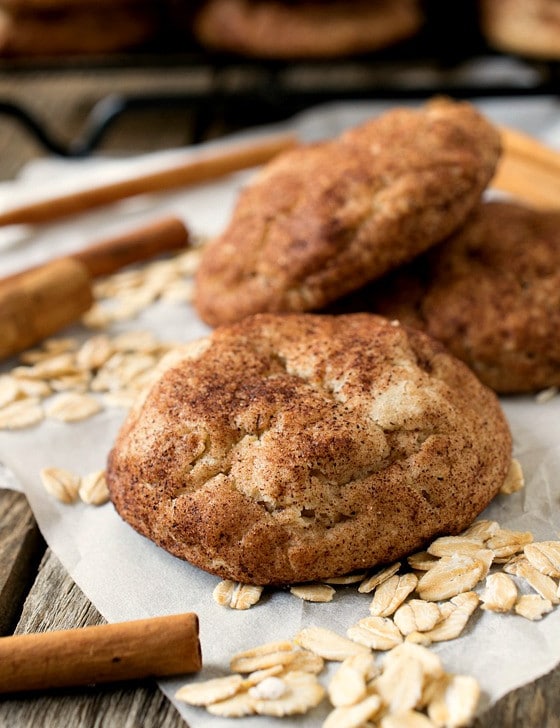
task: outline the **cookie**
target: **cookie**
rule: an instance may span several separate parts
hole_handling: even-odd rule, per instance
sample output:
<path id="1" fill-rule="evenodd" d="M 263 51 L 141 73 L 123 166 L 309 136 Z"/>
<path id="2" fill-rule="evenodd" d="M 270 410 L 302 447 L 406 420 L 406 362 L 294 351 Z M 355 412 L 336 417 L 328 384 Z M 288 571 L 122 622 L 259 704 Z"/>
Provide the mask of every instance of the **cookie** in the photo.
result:
<path id="1" fill-rule="evenodd" d="M 108 458 L 107 479 L 115 508 L 133 528 L 173 554 L 219 577 L 255 584 L 285 584 L 325 578 L 392 561 L 424 545 L 436 535 L 461 532 L 488 505 L 503 483 L 511 461 L 511 436 L 496 396 L 463 364 L 427 335 L 370 314 L 331 316 L 315 314 L 259 314 L 217 329 L 209 337 L 171 353 L 152 388 L 131 411 Z"/>
<path id="2" fill-rule="evenodd" d="M 444 239 L 464 221 L 493 175 L 500 152 L 499 132 L 471 104 L 440 100 L 418 108 L 396 108 L 346 132 L 336 139 L 305 145 L 282 154 L 270 162 L 239 197 L 227 229 L 206 247 L 196 279 L 195 306 L 201 318 L 211 326 L 232 322 L 254 312 L 313 311 L 402 264 Z"/>
<path id="3" fill-rule="evenodd" d="M 489 45 L 501 51 L 546 60 L 560 60 L 560 3 L 556 0 L 480 0 L 480 25 L 482 33 Z"/>
<path id="4" fill-rule="evenodd" d="M 500 393 L 529 392 L 560 385 L 560 211 L 538 211 L 514 202 L 492 201 L 479 206 L 462 229 L 444 243 L 395 273 L 355 294 L 339 305 L 339 311 L 366 310 L 377 312 L 423 330 L 444 343 L 453 354 L 468 364 L 485 384 Z"/>
<path id="5" fill-rule="evenodd" d="M 211 49 L 255 57 L 276 59 L 329 58 L 349 55 L 381 49 L 413 36 L 419 31 L 423 23 L 423 14 L 418 0 L 360 0 L 351 3 L 334 0 L 319 2 L 311 0 L 300 2 L 285 2 L 273 0 L 207 0 L 194 18 L 193 33 L 200 44 Z"/>
<path id="6" fill-rule="evenodd" d="M 112 52 L 134 47 L 146 42 L 154 36 L 157 29 L 157 13 L 153 8 L 142 4 L 134 7 L 122 6 L 97 8 L 90 6 L 71 7 L 19 10 L 10 11 L 0 8 L 0 55 L 17 57 L 34 56 L 55 56 L 71 54 L 81 55 Z"/>

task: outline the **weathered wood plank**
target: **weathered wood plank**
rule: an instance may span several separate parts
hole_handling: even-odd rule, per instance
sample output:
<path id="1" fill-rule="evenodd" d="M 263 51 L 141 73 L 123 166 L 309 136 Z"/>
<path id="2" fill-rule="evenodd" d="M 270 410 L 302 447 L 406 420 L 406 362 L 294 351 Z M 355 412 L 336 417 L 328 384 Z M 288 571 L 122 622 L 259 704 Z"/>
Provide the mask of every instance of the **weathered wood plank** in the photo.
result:
<path id="1" fill-rule="evenodd" d="M 172 705 L 157 687 L 154 681 L 147 680 L 119 686 L 96 686 L 84 688 L 53 691 L 45 694 L 32 694 L 11 697 L 0 702 L 0 728 L 20 728 L 42 726 L 71 726 L 75 728 L 98 728 L 102 726 L 118 726 L 122 728 L 185 728 L 186 724 Z M 15 633 L 35 632 L 86 626 L 103 623 L 103 618 L 67 574 L 54 554 L 48 549 L 40 566 L 39 573 L 26 601 Z"/>
<path id="2" fill-rule="evenodd" d="M 552 671 L 536 681 L 509 693 L 475 722 L 473 728 L 560 728 L 560 665 Z"/>
<path id="3" fill-rule="evenodd" d="M 26 595 L 32 583 L 45 546 L 26 499 L 23 494 L 8 490 L 0 490 L 0 635 L 12 633 Z"/>

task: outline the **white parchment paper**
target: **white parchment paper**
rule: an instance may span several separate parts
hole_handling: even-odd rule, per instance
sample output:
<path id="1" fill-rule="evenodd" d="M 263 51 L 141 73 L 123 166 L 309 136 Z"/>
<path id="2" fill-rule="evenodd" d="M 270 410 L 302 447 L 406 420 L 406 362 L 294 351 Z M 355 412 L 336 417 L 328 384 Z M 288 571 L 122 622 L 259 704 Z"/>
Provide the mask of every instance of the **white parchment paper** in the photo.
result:
<path id="1" fill-rule="evenodd" d="M 210 593 L 219 580 L 171 556 L 143 538 L 122 522 L 109 503 L 99 508 L 81 504 L 63 505 L 46 495 L 39 481 L 40 468 L 59 465 L 82 475 L 104 467 L 106 457 L 126 413 L 119 409 L 106 409 L 88 420 L 74 424 L 46 421 L 28 430 L 0 431 L 0 460 L 8 470 L 0 470 L 0 485 L 24 490 L 46 541 L 82 590 L 110 622 L 189 611 L 199 614 L 204 665 L 203 672 L 186 680 L 200 680 L 228 673 L 229 658 L 234 652 L 268 641 L 293 637 L 299 629 L 312 624 L 331 628 L 343 634 L 349 626 L 367 615 L 370 598 L 351 587 L 339 589 L 333 603 L 307 604 L 282 591 L 266 593 L 260 604 L 247 611 L 228 610 L 215 604 Z M 16 227 L 0 230 L 0 274 L 4 275 L 80 247 L 103 236 L 135 226 L 162 213 L 179 214 L 193 232 L 212 236 L 226 224 L 240 187 L 252 176 L 247 170 L 218 181 L 171 194 L 146 196 L 35 229 Z M 482 710 L 511 690 L 549 672 L 560 660 L 560 608 L 535 623 L 516 616 L 488 613 L 478 610 L 465 634 L 457 640 L 435 646 L 448 671 L 476 676 L 483 687 Z M 483 515 L 498 520 L 503 527 L 532 531 L 538 541 L 560 537 L 560 396 L 540 405 L 533 396 L 501 398 L 514 438 L 514 454 L 522 463 L 527 487 L 515 495 L 498 497 Z M 102 159 L 74 162 L 46 159 L 29 164 L 20 179 L 0 185 L 0 207 L 9 207 L 16 200 L 32 198 L 41 192 L 97 183 L 127 173 L 129 169 L 149 169 L 199 150 L 175 150 L 128 160 Z M 550 97 L 530 100 L 506 99 L 476 103 L 494 121 L 530 132 L 560 148 L 559 103 Z M 326 137 L 391 107 L 389 103 L 331 104 L 305 113 L 285 124 L 243 136 L 285 129 L 295 130 L 304 141 Z M 151 329 L 163 340 L 188 341 L 209 332 L 188 305 L 159 302 L 116 330 Z M 229 726 L 233 723 L 173 701 L 192 728 Z M 283 719 L 283 725 L 320 725 L 326 714 L 326 704 L 302 718 Z M 160 687 L 171 698 L 185 679 L 161 681 Z M 252 718 L 246 721 L 256 728 L 271 724 L 270 718 Z M 85 332 L 77 327 L 67 332 L 85 337 Z M 0 371 L 7 371 L 15 362 L 5 362 Z"/>

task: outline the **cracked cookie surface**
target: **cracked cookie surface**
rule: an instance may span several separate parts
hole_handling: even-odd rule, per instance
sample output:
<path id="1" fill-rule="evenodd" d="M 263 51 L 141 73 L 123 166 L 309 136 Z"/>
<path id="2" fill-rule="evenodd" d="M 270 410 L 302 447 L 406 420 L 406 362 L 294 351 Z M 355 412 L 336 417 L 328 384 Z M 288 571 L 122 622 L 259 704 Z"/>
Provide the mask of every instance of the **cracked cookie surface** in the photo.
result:
<path id="1" fill-rule="evenodd" d="M 479 205 L 463 228 L 442 244 L 393 274 L 355 294 L 342 307 L 346 310 L 368 310 L 377 312 L 423 330 L 444 343 L 454 355 L 466 362 L 486 385 L 501 393 L 529 392 L 560 385 L 560 213 L 556 211 L 539 211 L 514 202 L 493 201 Z"/>
<path id="2" fill-rule="evenodd" d="M 495 394 L 478 382 L 470 370 L 424 334 L 373 315 L 323 316 L 312 314 L 261 314 L 215 330 L 210 337 L 172 352 L 164 362 L 157 383 L 131 411 L 108 459 L 107 480 L 116 509 L 135 529 L 175 555 L 221 577 L 256 584 L 283 584 L 319 579 L 394 560 L 418 548 L 438 534 L 461 532 L 485 507 L 503 484 L 511 459 L 511 436 Z"/>
<path id="3" fill-rule="evenodd" d="M 416 109 L 397 108 L 347 131 L 336 139 L 302 146 L 280 155 L 263 168 L 252 183 L 241 192 L 227 229 L 206 247 L 196 279 L 195 306 L 202 319 L 211 326 L 232 322 L 252 313 L 315 310 L 412 259 L 452 233 L 465 219 L 477 202 L 493 174 L 501 150 L 498 131 L 470 104 L 439 100 Z"/>

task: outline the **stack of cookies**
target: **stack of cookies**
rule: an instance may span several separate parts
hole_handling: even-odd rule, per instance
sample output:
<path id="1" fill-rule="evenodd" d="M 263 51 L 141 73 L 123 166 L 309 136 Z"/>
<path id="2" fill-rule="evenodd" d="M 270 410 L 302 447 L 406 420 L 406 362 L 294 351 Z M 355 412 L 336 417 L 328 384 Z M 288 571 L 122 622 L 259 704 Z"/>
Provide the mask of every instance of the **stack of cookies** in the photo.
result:
<path id="1" fill-rule="evenodd" d="M 28 57 L 101 54 L 130 49 L 151 40 L 159 30 L 158 5 L 155 0 L 97 0 L 84 0 L 0 0 L 0 54 L 4 56 Z"/>
<path id="2" fill-rule="evenodd" d="M 500 393 L 529 392 L 560 384 L 560 345 L 556 334 L 560 326 L 560 213 L 533 210 L 510 201 L 483 201 L 482 194 L 493 176 L 501 152 L 498 132 L 468 104 L 437 101 L 419 110 L 397 109 L 344 133 L 340 138 L 294 150 L 273 161 L 241 195 L 227 231 L 210 245 L 199 270 L 196 303 L 200 316 L 212 326 L 231 322 L 258 311 L 370 311 L 417 327 L 443 342 L 453 354 L 467 363 L 484 383 Z"/>
<path id="3" fill-rule="evenodd" d="M 280 585 L 322 579 L 396 560 L 438 536 L 465 529 L 499 492 L 511 466 L 512 438 L 496 393 L 482 379 L 513 389 L 543 384 L 543 372 L 558 377 L 560 357 L 555 353 L 547 366 L 537 364 L 546 348 L 532 342 L 549 334 L 546 310 L 555 281 L 549 256 L 558 254 L 559 242 L 547 242 L 554 225 L 535 223 L 531 212 L 481 202 L 501 155 L 498 130 L 469 103 L 436 100 L 420 108 L 397 108 L 331 139 L 287 151 L 269 163 L 240 195 L 228 228 L 205 248 L 197 277 L 195 304 L 199 315 L 215 329 L 210 336 L 174 351 L 163 361 L 155 383 L 134 405 L 110 453 L 106 477 L 115 508 L 130 525 L 168 551 L 216 575 L 244 583 Z M 477 333 L 493 366 L 468 366 L 450 351 L 454 336 L 472 358 Z M 437 319 L 421 315 L 409 323 L 399 312 L 418 312 L 439 286 L 449 286 Z M 416 263 L 421 266 L 415 286 L 388 282 L 390 275 Z M 495 243 L 496 231 L 522 226 L 519 235 Z M 383 306 L 396 308 L 389 317 L 377 315 Z M 472 299 L 453 302 L 466 288 Z M 503 314 L 528 307 L 527 316 Z M 530 359 L 536 379 L 526 380 Z M 527 232 L 542 238 L 527 242 Z"/>

